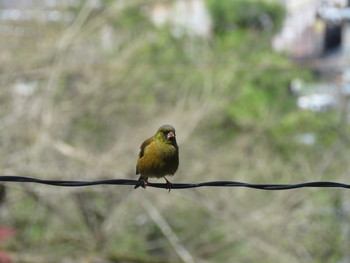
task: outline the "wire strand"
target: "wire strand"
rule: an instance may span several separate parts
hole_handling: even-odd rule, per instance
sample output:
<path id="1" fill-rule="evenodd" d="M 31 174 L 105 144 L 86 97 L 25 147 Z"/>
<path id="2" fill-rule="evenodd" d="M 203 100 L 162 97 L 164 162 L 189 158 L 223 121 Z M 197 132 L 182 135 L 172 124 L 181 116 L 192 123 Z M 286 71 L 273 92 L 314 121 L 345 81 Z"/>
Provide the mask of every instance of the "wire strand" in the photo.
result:
<path id="1" fill-rule="evenodd" d="M 342 183 L 326 181 L 320 181 L 303 183 L 295 184 L 252 184 L 240 182 L 232 181 L 209 181 L 211 182 L 193 183 L 176 183 L 171 186 L 171 189 L 183 189 L 203 187 L 243 187 L 264 190 L 285 190 L 301 188 L 343 188 L 350 189 L 350 185 Z M 36 183 L 56 186 L 71 187 L 78 187 L 98 185 L 128 185 L 133 186 L 137 185 L 141 186 L 142 182 L 136 180 L 124 179 L 114 179 L 91 181 L 77 181 L 55 180 L 46 180 L 28 177 L 18 176 L 0 176 L 0 182 L 17 182 Z M 164 183 L 148 183 L 148 187 L 162 188 L 166 189 L 168 185 Z"/>

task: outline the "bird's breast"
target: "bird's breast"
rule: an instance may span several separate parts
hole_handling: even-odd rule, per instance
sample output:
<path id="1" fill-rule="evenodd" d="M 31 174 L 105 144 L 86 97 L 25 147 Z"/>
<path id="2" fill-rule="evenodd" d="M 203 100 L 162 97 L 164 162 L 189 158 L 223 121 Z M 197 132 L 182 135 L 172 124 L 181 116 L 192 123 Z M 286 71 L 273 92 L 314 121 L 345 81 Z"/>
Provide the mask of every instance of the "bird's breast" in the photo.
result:
<path id="1" fill-rule="evenodd" d="M 167 175 L 173 175 L 177 171 L 179 162 L 178 153 L 178 149 L 174 145 L 158 143 L 159 142 L 153 142 L 147 146 L 144 153 L 143 157 L 139 158 L 137 165 L 137 169 L 139 173 L 145 176 L 149 176 L 160 177 Z"/>

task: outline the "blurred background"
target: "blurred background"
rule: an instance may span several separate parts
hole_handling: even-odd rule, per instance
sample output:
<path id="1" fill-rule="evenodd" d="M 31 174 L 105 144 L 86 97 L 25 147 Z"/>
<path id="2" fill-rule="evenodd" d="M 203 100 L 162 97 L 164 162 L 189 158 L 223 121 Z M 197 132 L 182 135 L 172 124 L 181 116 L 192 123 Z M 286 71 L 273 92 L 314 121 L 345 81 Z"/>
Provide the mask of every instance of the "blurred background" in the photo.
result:
<path id="1" fill-rule="evenodd" d="M 171 124 L 176 128 L 180 153 L 180 168 L 171 181 L 176 184 L 220 180 L 231 180 L 252 183 L 298 183 L 322 180 L 349 183 L 350 131 L 349 121 L 350 75 L 350 9 L 348 1 L 298 0 L 271 1 L 257 0 L 120 0 L 116 1 L 88 0 L 0 0 L 0 174 L 64 180 L 93 180 L 119 178 L 137 179 L 135 168 L 139 148 L 143 140 L 153 135 L 161 124 Z M 232 188 L 205 188 L 167 191 L 151 188 L 134 190 L 132 186 L 101 186 L 68 188 L 22 183 L 5 183 L 0 189 L 0 262 L 93 262 L 160 263 L 185 262 L 350 262 L 350 192 L 343 189 L 301 189 L 285 191 L 266 191 Z"/>

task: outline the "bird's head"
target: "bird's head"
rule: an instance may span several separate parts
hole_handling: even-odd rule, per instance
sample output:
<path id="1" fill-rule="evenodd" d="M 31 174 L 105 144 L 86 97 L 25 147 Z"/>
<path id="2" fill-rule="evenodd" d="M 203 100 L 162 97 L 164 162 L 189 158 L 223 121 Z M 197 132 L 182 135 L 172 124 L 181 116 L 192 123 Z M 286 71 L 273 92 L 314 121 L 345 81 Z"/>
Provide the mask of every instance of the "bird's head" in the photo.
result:
<path id="1" fill-rule="evenodd" d="M 175 131 L 174 127 L 173 127 L 170 125 L 164 125 L 160 127 L 154 137 L 158 140 L 159 140 L 166 143 L 176 144 L 176 140 Z"/>

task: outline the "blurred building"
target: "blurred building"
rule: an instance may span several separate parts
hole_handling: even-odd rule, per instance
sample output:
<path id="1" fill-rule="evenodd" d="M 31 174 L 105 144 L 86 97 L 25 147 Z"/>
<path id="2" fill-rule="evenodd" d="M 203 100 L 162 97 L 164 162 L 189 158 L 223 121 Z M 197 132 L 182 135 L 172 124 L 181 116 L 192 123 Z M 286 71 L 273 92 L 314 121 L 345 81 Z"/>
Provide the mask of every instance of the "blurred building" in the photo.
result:
<path id="1" fill-rule="evenodd" d="M 312 56 L 320 53 L 322 42 L 323 23 L 318 23 L 317 16 L 317 10 L 321 0 L 310 0 L 306 1 L 300 0 L 285 0 L 283 2 L 287 11 L 287 16 L 282 29 L 280 33 L 276 35 L 273 41 L 274 48 L 279 51 L 284 51 L 294 57 L 299 57 Z"/>
<path id="2" fill-rule="evenodd" d="M 205 37 L 209 37 L 211 32 L 211 20 L 205 4 L 205 0 L 176 0 L 172 1 L 154 1 L 150 5 L 148 12 L 150 18 L 155 25 L 159 27 L 164 26 L 169 26 L 172 32 L 175 36 L 179 36 L 186 34 L 193 36 Z M 29 20 L 56 21 L 70 21 L 74 19 L 74 13 L 67 11 L 67 7 L 79 7 L 83 1 L 79 0 L 0 0 L 0 20 L 16 20 L 24 21 Z M 88 3 L 97 8 L 103 5 L 103 1 L 99 0 L 90 0 Z M 114 3 L 117 5 L 123 5 L 122 1 Z M 64 9 L 65 12 L 59 11 Z"/>
<path id="3" fill-rule="evenodd" d="M 307 1 L 297 0 L 284 0 L 288 15 L 280 33 L 276 35 L 273 41 L 273 46 L 276 50 L 285 52 L 294 59 L 307 61 L 309 63 L 314 63 L 316 67 L 321 66 L 328 67 L 328 61 L 333 68 L 336 67 L 342 68 L 347 65 L 347 58 L 350 54 L 350 9 L 348 0 L 311 0 Z M 319 61 L 316 59 L 322 59 L 322 65 L 317 65 Z"/>
<path id="4" fill-rule="evenodd" d="M 317 111 L 323 111 L 345 103 L 350 94 L 350 0 L 285 0 L 283 3 L 287 10 L 287 17 L 280 33 L 276 35 L 273 41 L 273 46 L 276 50 L 284 52 L 290 56 L 297 63 L 311 69 L 320 77 L 320 83 L 311 85 L 303 83 L 302 88 L 299 88 L 299 93 L 298 103 L 301 108 Z"/>
<path id="5" fill-rule="evenodd" d="M 80 2 L 76 0 L 69 1 L 67 0 L 63 1 L 49 0 L 36 0 L 38 1 L 30 0 L 0 0 L 0 21 L 29 21 L 34 20 L 49 21 L 72 20 L 74 16 L 72 13 L 58 11 L 63 7 L 76 7 Z"/>

